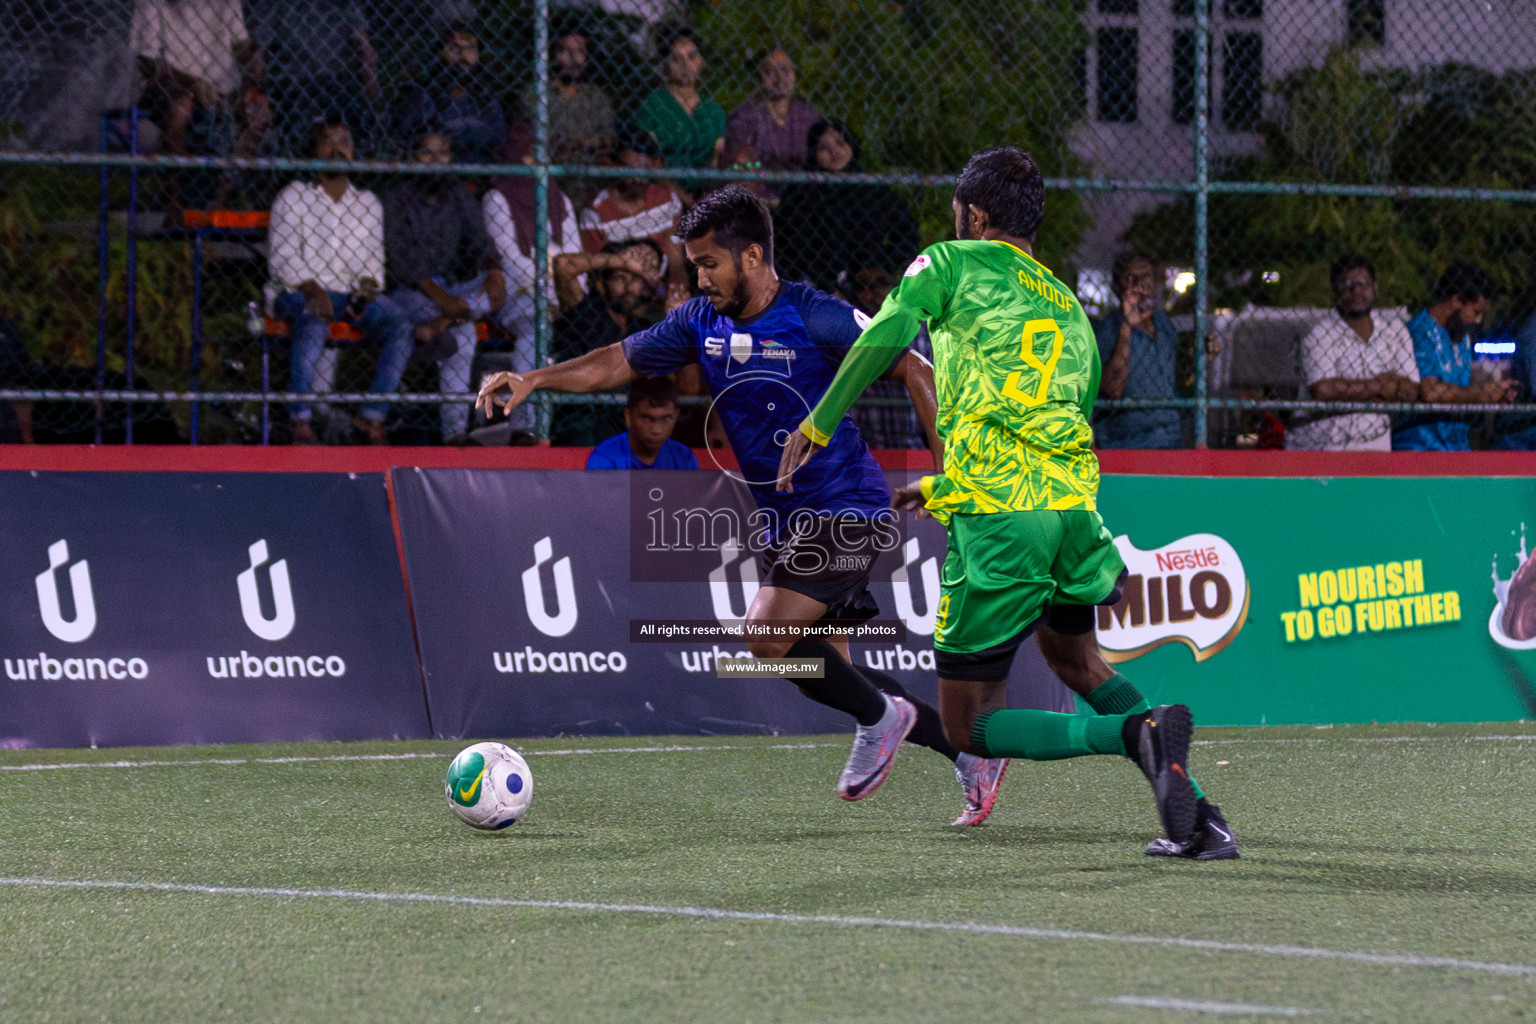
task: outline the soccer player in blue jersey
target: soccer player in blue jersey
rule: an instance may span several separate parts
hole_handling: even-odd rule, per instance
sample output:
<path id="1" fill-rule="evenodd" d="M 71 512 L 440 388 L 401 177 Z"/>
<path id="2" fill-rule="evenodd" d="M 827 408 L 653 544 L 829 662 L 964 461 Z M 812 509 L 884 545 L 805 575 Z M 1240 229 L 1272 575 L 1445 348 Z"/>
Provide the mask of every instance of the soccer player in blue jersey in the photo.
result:
<path id="1" fill-rule="evenodd" d="M 849 801 L 868 797 L 883 783 L 903 738 L 935 750 L 954 761 L 967 803 L 956 825 L 980 825 L 993 806 L 1008 760 L 981 758 L 958 751 L 946 738 L 937 710 L 906 691 L 895 679 L 852 664 L 846 645 L 803 632 L 823 620 L 862 622 L 878 612 L 867 585 L 875 553 L 895 534 L 885 478 L 849 416 L 842 417 L 816 461 L 796 475 L 793 489 L 777 489 L 783 443 L 825 393 L 867 320 L 847 303 L 800 283 L 780 281 L 773 267 L 773 222 L 766 206 L 747 190 L 731 186 L 706 195 L 682 217 L 678 230 L 703 292 L 645 331 L 573 360 L 521 374 L 503 371 L 488 378 L 477 399 L 477 408 L 512 410 L 537 389 L 579 393 L 615 390 L 640 377 L 657 377 L 697 362 L 713 397 L 711 415 L 719 416 L 756 503 L 776 525 L 760 558 L 763 582 L 747 613 L 748 643 L 754 657 L 822 658 L 825 678 L 796 680 L 808 698 L 850 714 L 859 724 L 852 752 L 838 783 L 838 794 Z M 896 352 L 883 376 L 905 383 L 937 453 L 933 367 L 915 352 Z M 754 634 L 752 627 L 773 626 L 784 632 L 777 637 Z"/>

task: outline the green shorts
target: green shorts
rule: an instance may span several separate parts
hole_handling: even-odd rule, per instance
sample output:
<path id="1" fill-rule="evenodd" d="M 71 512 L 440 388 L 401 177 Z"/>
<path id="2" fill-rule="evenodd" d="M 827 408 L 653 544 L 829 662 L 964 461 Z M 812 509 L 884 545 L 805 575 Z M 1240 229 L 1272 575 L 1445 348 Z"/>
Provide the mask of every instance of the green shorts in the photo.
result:
<path id="1" fill-rule="evenodd" d="M 1111 596 L 1125 565 L 1098 512 L 1081 510 L 1055 511 L 1037 510 L 980 514 L 954 514 L 948 526 L 948 549 L 942 573 L 934 642 L 937 651 L 967 654 L 994 648 L 1022 635 L 1056 603 L 1092 606 Z"/>

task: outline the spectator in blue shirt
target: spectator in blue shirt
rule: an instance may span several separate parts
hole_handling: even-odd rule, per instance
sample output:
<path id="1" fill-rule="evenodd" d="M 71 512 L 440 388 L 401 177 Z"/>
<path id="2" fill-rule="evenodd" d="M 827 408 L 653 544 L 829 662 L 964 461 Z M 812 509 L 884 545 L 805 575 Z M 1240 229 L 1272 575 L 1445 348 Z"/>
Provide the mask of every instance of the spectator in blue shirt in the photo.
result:
<path id="1" fill-rule="evenodd" d="M 679 413 L 678 391 L 667 377 L 637 379 L 632 383 L 624 416 L 627 430 L 595 446 L 586 463 L 585 469 L 637 470 L 646 469 L 699 469 L 698 463 L 690 448 L 671 438 Z"/>
<path id="2" fill-rule="evenodd" d="M 1120 309 L 1096 322 L 1095 332 L 1103 368 L 1099 394 L 1103 398 L 1171 398 L 1175 396 L 1178 337 L 1176 329 L 1163 308 L 1160 274 L 1153 260 L 1139 253 L 1127 252 L 1117 256 L 1112 267 L 1112 288 L 1120 303 Z M 1095 430 L 1098 447 L 1109 449 L 1166 449 L 1183 447 L 1184 441 L 1179 411 L 1172 409 L 1112 411 L 1096 417 Z"/>
<path id="3" fill-rule="evenodd" d="M 1419 401 L 1452 404 L 1484 404 L 1513 402 L 1520 386 L 1513 381 L 1485 381 L 1475 386 L 1471 382 L 1472 355 L 1469 331 L 1482 323 L 1497 289 L 1482 269 L 1463 263 L 1452 263 L 1446 268 L 1435 285 L 1428 305 L 1411 319 L 1408 325 L 1420 378 Z M 1394 432 L 1393 450 L 1469 450 L 1469 424 L 1463 419 L 1420 418 Z"/>

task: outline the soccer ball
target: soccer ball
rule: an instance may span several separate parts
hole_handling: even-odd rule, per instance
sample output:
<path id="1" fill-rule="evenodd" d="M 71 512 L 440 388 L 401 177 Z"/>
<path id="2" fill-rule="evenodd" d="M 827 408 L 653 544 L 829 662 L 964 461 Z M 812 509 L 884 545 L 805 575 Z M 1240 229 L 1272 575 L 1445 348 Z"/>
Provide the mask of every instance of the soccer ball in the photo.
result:
<path id="1" fill-rule="evenodd" d="M 448 805 L 461 820 L 473 828 L 484 830 L 499 830 L 518 822 L 528 810 L 533 794 L 533 779 L 524 758 L 512 748 L 498 742 L 481 742 L 466 748 L 455 757 L 448 769 L 445 793 Z"/>

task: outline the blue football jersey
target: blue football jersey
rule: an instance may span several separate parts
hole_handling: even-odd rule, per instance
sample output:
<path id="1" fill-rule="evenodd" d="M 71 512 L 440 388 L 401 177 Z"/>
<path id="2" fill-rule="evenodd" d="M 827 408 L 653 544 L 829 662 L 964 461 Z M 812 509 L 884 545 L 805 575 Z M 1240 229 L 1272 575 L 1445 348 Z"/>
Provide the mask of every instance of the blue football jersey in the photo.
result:
<path id="1" fill-rule="evenodd" d="M 846 354 L 860 336 L 867 319 L 841 300 L 803 284 L 784 281 L 772 306 L 756 317 L 742 322 L 719 314 L 705 297 L 692 299 L 652 327 L 623 340 L 623 352 L 631 367 L 642 376 L 661 376 L 697 361 L 713 398 L 713 414 L 719 417 L 758 506 L 774 510 L 783 526 L 791 514 L 804 508 L 819 513 L 850 511 L 869 516 L 889 506 L 890 495 L 882 473 L 850 417 L 844 416 L 826 447 L 795 475 L 791 494 L 775 491 L 783 445 L 826 392 Z"/>

